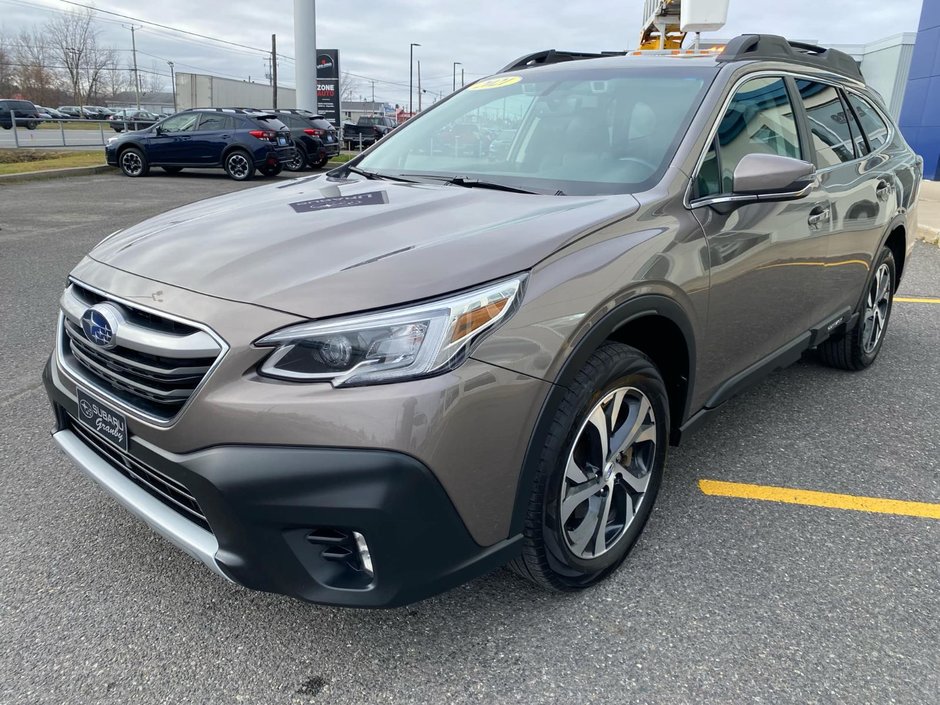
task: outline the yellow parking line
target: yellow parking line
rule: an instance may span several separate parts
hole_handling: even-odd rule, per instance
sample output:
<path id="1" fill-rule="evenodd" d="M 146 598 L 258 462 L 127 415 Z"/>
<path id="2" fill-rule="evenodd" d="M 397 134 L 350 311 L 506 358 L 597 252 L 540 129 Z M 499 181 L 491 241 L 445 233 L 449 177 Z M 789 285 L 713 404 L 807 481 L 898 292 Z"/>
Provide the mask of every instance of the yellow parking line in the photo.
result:
<path id="1" fill-rule="evenodd" d="M 898 296 L 894 297 L 894 302 L 912 303 L 935 304 L 940 304 L 940 298 L 918 297 L 899 297 Z"/>
<path id="2" fill-rule="evenodd" d="M 705 495 L 769 501 L 868 512 L 940 519 L 940 504 L 857 496 L 787 488 L 701 479 L 698 486 Z"/>

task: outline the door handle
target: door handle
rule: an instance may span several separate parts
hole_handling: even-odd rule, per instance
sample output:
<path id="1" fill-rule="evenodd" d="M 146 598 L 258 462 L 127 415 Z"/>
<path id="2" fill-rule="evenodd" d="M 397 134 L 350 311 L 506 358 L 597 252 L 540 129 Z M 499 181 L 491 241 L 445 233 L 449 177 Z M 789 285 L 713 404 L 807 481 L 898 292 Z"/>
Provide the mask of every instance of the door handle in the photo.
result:
<path id="1" fill-rule="evenodd" d="M 879 200 L 887 200 L 894 190 L 894 185 L 884 180 L 883 180 L 878 183 L 876 190 L 876 194 Z"/>
<path id="2" fill-rule="evenodd" d="M 813 228 L 818 228 L 823 224 L 829 222 L 831 214 L 830 206 L 818 206 L 813 208 L 808 217 L 808 224 Z"/>

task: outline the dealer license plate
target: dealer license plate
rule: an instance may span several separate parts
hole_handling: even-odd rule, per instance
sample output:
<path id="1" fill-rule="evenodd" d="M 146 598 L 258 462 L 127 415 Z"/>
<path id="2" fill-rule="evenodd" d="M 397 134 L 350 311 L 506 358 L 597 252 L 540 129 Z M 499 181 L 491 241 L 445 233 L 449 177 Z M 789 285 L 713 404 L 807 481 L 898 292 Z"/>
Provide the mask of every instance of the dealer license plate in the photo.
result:
<path id="1" fill-rule="evenodd" d="M 79 387 L 77 391 L 78 409 L 78 421 L 102 438 L 127 451 L 128 447 L 128 433 L 126 419 L 124 415 L 90 395 Z"/>

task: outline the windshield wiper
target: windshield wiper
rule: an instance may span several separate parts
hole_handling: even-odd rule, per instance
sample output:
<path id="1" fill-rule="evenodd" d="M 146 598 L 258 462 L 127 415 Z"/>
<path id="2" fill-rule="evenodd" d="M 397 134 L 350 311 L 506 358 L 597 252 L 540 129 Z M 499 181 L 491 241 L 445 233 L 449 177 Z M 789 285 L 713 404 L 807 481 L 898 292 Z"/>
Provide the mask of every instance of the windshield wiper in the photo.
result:
<path id="1" fill-rule="evenodd" d="M 350 172 L 364 177 L 370 180 L 387 180 L 408 183 L 416 183 L 414 180 L 410 179 L 383 174 L 376 172 L 367 171 L 353 166 L 346 166 L 344 171 L 348 173 Z"/>
<path id="2" fill-rule="evenodd" d="M 536 194 L 537 192 L 516 187 L 505 184 L 461 176 L 453 176 L 455 177 L 426 174 L 407 174 L 406 176 L 421 179 L 426 179 L 435 180 L 467 188 L 481 188 L 515 193 L 532 194 Z"/>

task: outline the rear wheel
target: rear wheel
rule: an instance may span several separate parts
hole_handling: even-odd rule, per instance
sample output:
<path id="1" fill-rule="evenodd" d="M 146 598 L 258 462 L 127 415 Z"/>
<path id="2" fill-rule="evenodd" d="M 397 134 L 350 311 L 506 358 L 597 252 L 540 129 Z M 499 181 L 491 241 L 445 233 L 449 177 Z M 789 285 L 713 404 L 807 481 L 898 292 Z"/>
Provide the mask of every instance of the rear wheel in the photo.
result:
<path id="1" fill-rule="evenodd" d="M 662 377 L 652 361 L 638 350 L 619 343 L 607 343 L 594 353 L 574 379 L 556 413 L 550 432 L 540 452 L 539 465 L 527 511 L 522 555 L 510 564 L 514 571 L 543 588 L 566 591 L 587 588 L 608 576 L 621 565 L 645 526 L 662 481 L 669 425 L 668 397 Z"/>
<path id="2" fill-rule="evenodd" d="M 315 168 L 320 169 L 324 168 L 327 164 L 329 162 L 330 158 L 331 157 L 328 156 L 324 157 L 315 164 Z"/>
<path id="3" fill-rule="evenodd" d="M 37 129 L 39 123 L 34 121 L 31 121 L 26 124 L 27 129 L 29 130 L 33 130 Z"/>
<path id="4" fill-rule="evenodd" d="M 266 164 L 259 169 L 259 171 L 263 176 L 268 177 L 274 177 L 278 175 L 282 172 L 283 168 L 283 164 L 277 163 L 279 164 L 273 165 Z"/>
<path id="5" fill-rule="evenodd" d="M 126 176 L 135 178 L 146 176 L 149 172 L 149 163 L 142 151 L 135 147 L 131 147 L 124 150 L 119 157 L 119 165 L 122 171 Z"/>
<path id="6" fill-rule="evenodd" d="M 249 154 L 242 150 L 234 150 L 225 159 L 224 164 L 224 168 L 228 176 L 234 180 L 239 181 L 246 181 L 250 179 L 254 176 L 255 167 Z"/>
<path id="7" fill-rule="evenodd" d="M 824 341 L 817 349 L 820 359 L 828 366 L 853 371 L 865 369 L 875 361 L 882 347 L 892 308 L 896 277 L 896 269 L 893 254 L 888 248 L 883 248 L 875 263 L 867 287 L 865 296 L 858 311 L 858 320 L 853 330 L 837 338 Z"/>

